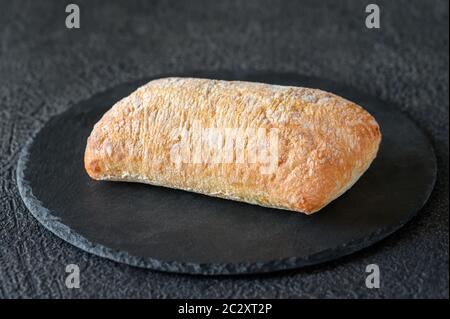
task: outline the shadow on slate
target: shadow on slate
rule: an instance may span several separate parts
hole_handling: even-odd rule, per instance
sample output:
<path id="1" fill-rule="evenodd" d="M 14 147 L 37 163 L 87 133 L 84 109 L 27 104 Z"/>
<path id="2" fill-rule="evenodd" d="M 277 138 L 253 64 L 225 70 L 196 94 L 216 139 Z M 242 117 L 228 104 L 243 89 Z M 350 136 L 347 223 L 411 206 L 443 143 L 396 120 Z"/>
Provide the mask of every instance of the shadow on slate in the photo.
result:
<path id="1" fill-rule="evenodd" d="M 427 139 L 417 127 L 393 106 L 328 80 L 313 78 L 292 74 L 253 74 L 224 72 L 210 73 L 173 74 L 173 76 L 190 76 L 231 80 L 241 80 L 318 88 L 333 92 L 365 107 L 378 121 L 382 129 L 383 139 L 379 154 L 368 171 L 349 191 L 316 214 L 308 216 L 302 214 L 267 208 L 171 189 L 140 184 L 92 181 L 84 171 L 83 156 L 86 140 L 93 126 L 114 103 L 152 78 L 121 85 L 93 97 L 52 118 L 26 145 L 19 160 L 17 176 L 20 193 L 26 205 L 35 218 L 48 229 L 66 241 L 88 252 L 130 265 L 164 271 L 197 274 L 229 274 L 269 272 L 300 267 L 329 261 L 367 247 L 397 230 L 414 216 L 426 202 L 434 186 L 436 175 L 436 162 L 433 150 Z"/>

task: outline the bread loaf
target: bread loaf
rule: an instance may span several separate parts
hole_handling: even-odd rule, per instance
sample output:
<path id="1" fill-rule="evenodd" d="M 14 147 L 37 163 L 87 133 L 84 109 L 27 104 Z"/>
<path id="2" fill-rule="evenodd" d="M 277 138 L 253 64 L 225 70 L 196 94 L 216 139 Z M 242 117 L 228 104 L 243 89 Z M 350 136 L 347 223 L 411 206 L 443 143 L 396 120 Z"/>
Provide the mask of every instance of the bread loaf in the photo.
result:
<path id="1" fill-rule="evenodd" d="M 379 126 L 372 116 L 360 106 L 336 95 L 316 89 L 282 86 L 248 82 L 185 78 L 164 78 L 149 82 L 115 104 L 94 127 L 88 140 L 85 155 L 85 168 L 90 177 L 97 180 L 137 182 L 185 190 L 248 203 L 310 214 L 319 210 L 350 188 L 369 167 L 377 153 L 381 139 Z"/>

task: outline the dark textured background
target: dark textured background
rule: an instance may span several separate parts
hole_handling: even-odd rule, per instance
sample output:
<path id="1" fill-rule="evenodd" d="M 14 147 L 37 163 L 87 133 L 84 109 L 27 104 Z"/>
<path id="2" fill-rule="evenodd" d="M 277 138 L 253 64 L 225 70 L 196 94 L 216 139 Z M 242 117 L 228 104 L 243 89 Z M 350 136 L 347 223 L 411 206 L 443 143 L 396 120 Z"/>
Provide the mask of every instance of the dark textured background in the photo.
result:
<path id="1" fill-rule="evenodd" d="M 11 1 L 0 1 L 0 297 L 234 297 L 296 297 L 309 298 L 332 297 L 448 297 L 448 225 L 448 112 L 449 108 L 448 29 L 448 1 L 171 1 L 73 1 L 81 7 L 81 30 L 65 29 L 65 1 Z M 181 71 L 186 69 L 215 70 L 219 69 L 294 72 L 333 79 L 399 105 L 429 136 L 437 152 L 439 168 L 437 185 L 427 205 L 414 220 L 397 233 L 369 249 L 333 262 L 305 269 L 267 275 L 231 277 L 201 277 L 154 272 L 123 265 L 87 254 L 69 245 L 47 231 L 31 217 L 18 195 L 15 172 L 18 155 L 27 138 L 51 116 L 98 92 L 123 82 L 160 73 Z M 365 5 L 372 2 L 381 6 L 381 30 L 369 30 L 364 27 Z M 365 286 L 365 265 L 376 262 L 381 268 L 381 289 L 368 290 Z M 65 265 L 75 263 L 81 267 L 81 289 L 65 288 Z"/>

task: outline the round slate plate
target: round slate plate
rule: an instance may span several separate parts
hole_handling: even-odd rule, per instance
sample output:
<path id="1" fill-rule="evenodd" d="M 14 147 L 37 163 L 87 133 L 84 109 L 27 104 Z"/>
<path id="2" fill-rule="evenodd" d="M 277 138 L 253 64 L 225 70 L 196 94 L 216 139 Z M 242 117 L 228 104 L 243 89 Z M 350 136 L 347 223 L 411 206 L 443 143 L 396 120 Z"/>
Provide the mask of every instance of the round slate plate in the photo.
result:
<path id="1" fill-rule="evenodd" d="M 389 235 L 410 220 L 426 202 L 434 185 L 436 173 L 435 155 L 427 139 L 413 123 L 393 106 L 333 82 L 291 74 L 251 74 L 219 72 L 212 74 L 198 73 L 180 74 L 186 76 L 254 81 L 277 84 L 319 88 L 333 92 L 364 106 L 378 121 L 384 137 L 378 156 L 368 171 L 349 191 L 316 214 L 308 216 L 302 214 L 267 208 L 165 188 L 140 184 L 92 181 L 84 172 L 83 157 L 86 140 L 94 124 L 115 102 L 126 96 L 149 79 L 121 85 L 93 97 L 52 118 L 25 147 L 19 161 L 17 176 L 21 196 L 34 217 L 48 229 L 66 241 L 88 252 L 120 262 L 136 266 L 172 272 L 203 274 L 228 274 L 269 272 L 315 264 L 341 257 L 366 247 Z"/>

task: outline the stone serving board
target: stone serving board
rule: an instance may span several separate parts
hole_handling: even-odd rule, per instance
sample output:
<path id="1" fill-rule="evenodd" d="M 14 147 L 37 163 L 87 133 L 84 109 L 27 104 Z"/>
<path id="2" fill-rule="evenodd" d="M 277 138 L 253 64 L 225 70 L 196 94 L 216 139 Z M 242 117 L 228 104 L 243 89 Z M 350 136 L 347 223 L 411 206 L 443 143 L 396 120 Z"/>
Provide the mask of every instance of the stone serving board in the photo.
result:
<path id="1" fill-rule="evenodd" d="M 436 159 L 429 141 L 413 122 L 394 106 L 358 91 L 330 81 L 293 74 L 226 72 L 192 72 L 181 74 L 169 74 L 163 76 L 189 76 L 233 80 L 240 80 L 317 88 L 333 92 L 365 107 L 380 123 L 383 139 L 379 154 L 367 172 L 348 192 L 314 215 L 308 216 L 297 213 L 267 208 L 171 189 L 140 184 L 92 181 L 84 171 L 83 156 L 87 138 L 93 126 L 112 105 L 152 78 L 120 85 L 80 103 L 52 118 L 32 137 L 22 151 L 17 170 L 17 180 L 22 198 L 32 215 L 46 228 L 66 241 L 90 253 L 130 265 L 169 272 L 213 275 L 269 272 L 295 268 L 326 262 L 368 247 L 391 234 L 415 216 L 430 196 L 436 177 Z"/>

